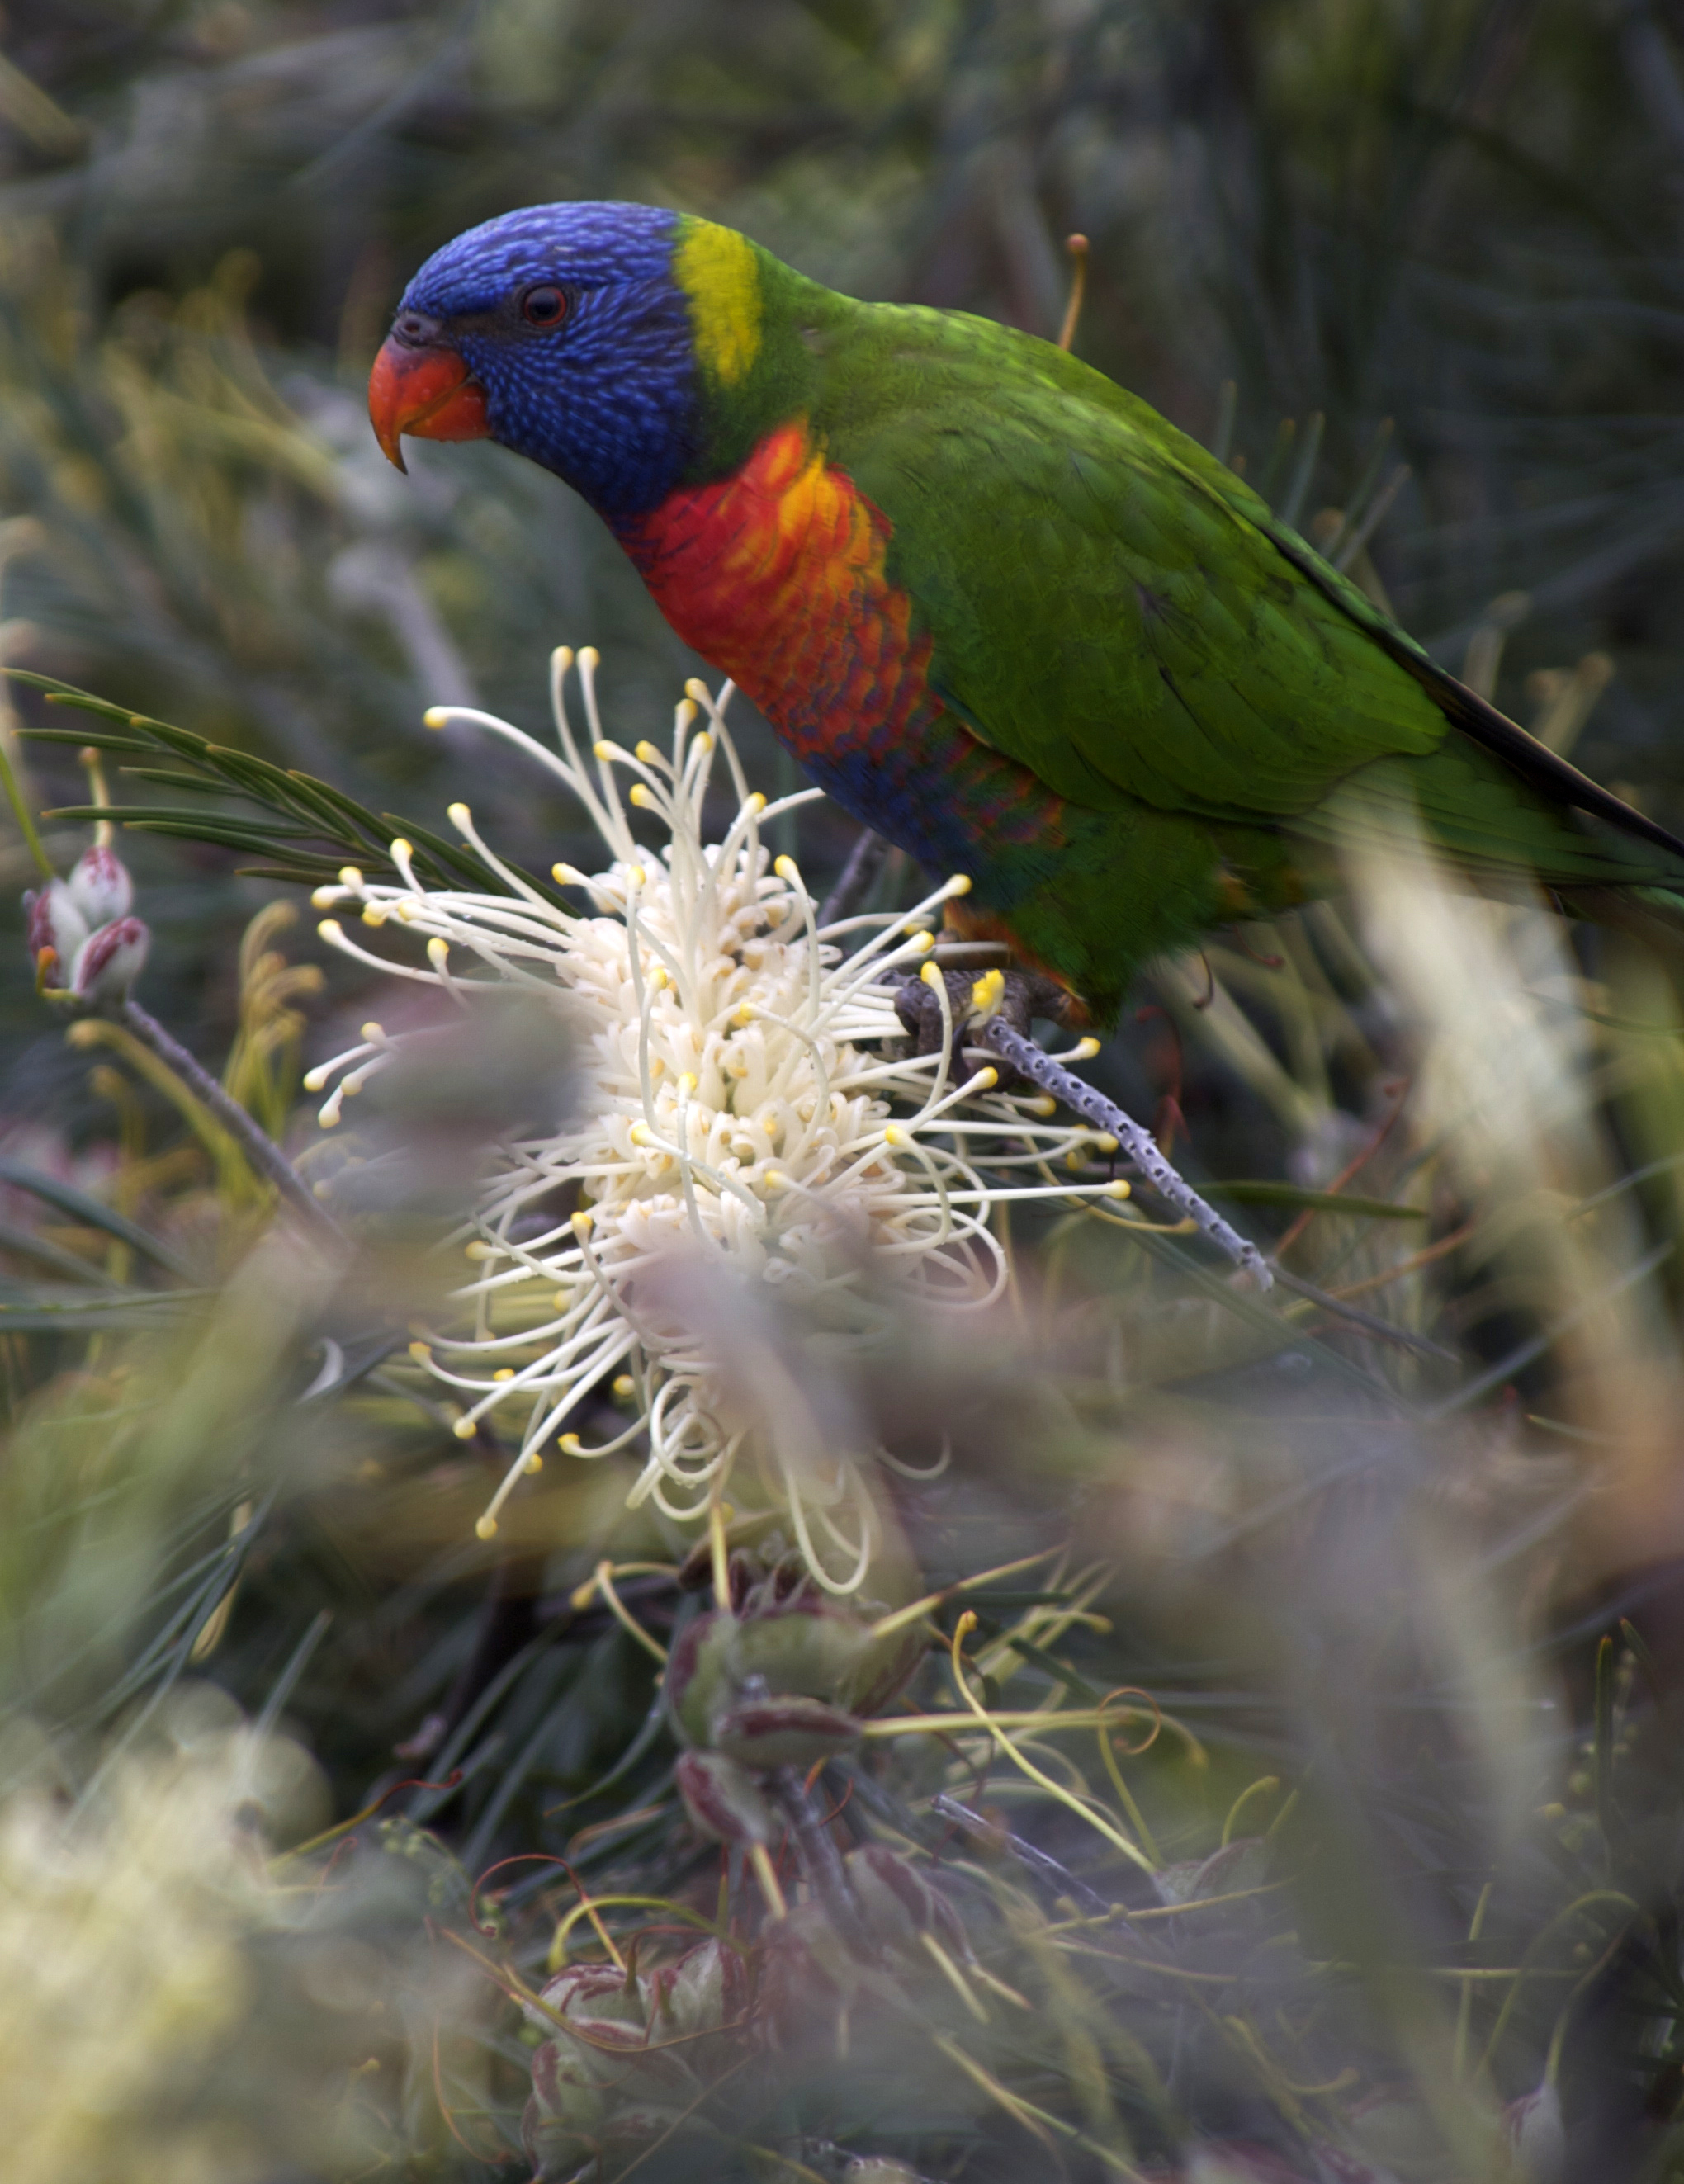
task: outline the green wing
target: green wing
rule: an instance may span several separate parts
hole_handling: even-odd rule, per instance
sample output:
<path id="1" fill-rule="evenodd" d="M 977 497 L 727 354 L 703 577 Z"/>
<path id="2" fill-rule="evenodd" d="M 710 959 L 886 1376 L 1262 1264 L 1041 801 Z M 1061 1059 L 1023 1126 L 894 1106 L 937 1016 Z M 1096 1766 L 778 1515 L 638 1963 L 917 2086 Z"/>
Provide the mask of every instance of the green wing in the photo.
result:
<path id="1" fill-rule="evenodd" d="M 1376 757 L 1431 750 L 1447 733 L 1443 714 L 1341 607 L 1305 580 L 1244 507 L 1245 488 L 1230 499 L 1200 472 L 1221 467 L 1114 385 L 1047 346 L 980 321 L 906 312 L 923 354 L 890 358 L 891 397 L 872 419 L 838 419 L 832 454 L 893 525 L 889 573 L 911 593 L 934 641 L 933 680 L 973 732 L 1075 801 L 1100 805 L 1124 799 L 1234 822 L 1308 811 L 1347 773 Z"/>
<path id="2" fill-rule="evenodd" d="M 1218 822 L 1325 832 L 1334 792 L 1357 777 L 1337 807 L 1342 824 L 1413 808 L 1458 855 L 1571 878 L 1641 877 L 1658 864 L 1587 837 L 1558 807 L 1574 803 L 1668 848 L 1671 873 L 1684 848 L 1567 766 L 1449 677 L 1268 509 L 1235 475 L 1123 389 L 1043 342 L 960 315 L 867 306 L 826 378 L 839 393 L 816 418 L 836 460 L 893 526 L 888 572 L 909 592 L 932 640 L 931 681 L 979 739 L 1022 762 L 1071 801 L 1099 810 L 1132 803 Z"/>

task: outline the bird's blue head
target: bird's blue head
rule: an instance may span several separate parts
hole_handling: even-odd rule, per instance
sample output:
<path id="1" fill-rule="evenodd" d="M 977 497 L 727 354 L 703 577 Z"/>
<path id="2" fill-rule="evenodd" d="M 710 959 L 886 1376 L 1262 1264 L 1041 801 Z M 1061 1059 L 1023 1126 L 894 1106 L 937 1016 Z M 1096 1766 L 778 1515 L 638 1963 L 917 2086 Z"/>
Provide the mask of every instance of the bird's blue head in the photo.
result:
<path id="1" fill-rule="evenodd" d="M 611 520 L 654 507 L 694 462 L 699 425 L 698 277 L 720 293 L 705 309 L 715 318 L 725 305 L 718 266 L 735 263 L 741 287 L 753 272 L 754 248 L 727 231 L 661 209 L 628 203 L 578 202 L 536 206 L 500 216 L 460 236 L 431 257 L 410 281 L 371 378 L 370 413 L 384 451 L 401 469 L 400 435 L 448 439 L 488 437 L 557 473 Z"/>

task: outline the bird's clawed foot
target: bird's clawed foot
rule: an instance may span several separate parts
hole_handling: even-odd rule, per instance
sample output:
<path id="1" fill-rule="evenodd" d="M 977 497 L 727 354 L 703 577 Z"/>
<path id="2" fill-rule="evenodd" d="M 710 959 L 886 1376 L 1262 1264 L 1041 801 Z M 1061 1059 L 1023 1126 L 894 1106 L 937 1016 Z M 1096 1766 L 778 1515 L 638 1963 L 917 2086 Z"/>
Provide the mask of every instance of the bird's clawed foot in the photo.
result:
<path id="1" fill-rule="evenodd" d="M 895 1010 L 920 1056 L 940 1052 L 950 1036 L 956 1053 L 974 1065 L 995 1067 L 1006 1088 L 1023 1081 L 997 1051 L 977 1046 L 966 1034 L 997 1018 L 1028 1038 L 1032 1020 L 1037 1016 L 1058 1017 L 1068 1006 L 1068 995 L 1057 983 L 1040 973 L 1005 967 L 1006 951 L 992 943 L 945 944 L 936 948 L 919 974 L 904 980 L 895 994 Z"/>

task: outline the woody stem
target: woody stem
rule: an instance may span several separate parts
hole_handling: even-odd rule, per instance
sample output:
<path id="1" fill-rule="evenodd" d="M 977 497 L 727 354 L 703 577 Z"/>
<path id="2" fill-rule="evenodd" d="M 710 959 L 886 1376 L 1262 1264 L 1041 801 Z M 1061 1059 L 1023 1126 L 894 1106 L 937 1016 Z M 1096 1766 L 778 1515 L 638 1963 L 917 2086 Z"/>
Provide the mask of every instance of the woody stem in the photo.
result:
<path id="1" fill-rule="evenodd" d="M 343 1250 L 348 1240 L 337 1223 L 326 1212 L 282 1150 L 264 1133 L 254 1120 L 164 1028 L 136 1001 L 127 1000 L 115 1011 L 120 1021 L 179 1076 L 238 1145 L 254 1168 L 271 1184 L 319 1243 Z"/>

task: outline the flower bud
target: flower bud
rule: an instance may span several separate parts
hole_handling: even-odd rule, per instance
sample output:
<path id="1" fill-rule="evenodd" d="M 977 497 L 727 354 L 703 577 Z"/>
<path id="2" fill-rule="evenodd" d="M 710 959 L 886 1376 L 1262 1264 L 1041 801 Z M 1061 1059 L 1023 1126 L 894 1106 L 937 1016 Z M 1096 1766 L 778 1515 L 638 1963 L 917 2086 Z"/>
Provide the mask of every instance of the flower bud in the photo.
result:
<path id="1" fill-rule="evenodd" d="M 96 930 L 81 944 L 72 967 L 69 985 L 77 1001 L 89 1007 L 125 1000 L 147 958 L 150 943 L 149 929 L 141 919 L 125 916 Z"/>
<path id="2" fill-rule="evenodd" d="M 28 892 L 24 898 L 27 916 L 27 943 L 38 986 L 42 990 L 68 987 L 71 967 L 89 934 L 89 926 L 66 883 L 55 878 L 42 890 Z"/>
<path id="3" fill-rule="evenodd" d="M 739 1952 L 717 1938 L 709 1938 L 672 1964 L 663 1966 L 649 1976 L 655 2008 L 651 2028 L 657 2041 L 693 2037 L 732 2027 L 744 2017 L 748 2008 L 750 1980 L 746 1964 Z M 686 2059 L 694 2063 L 694 2051 Z"/>
<path id="4" fill-rule="evenodd" d="M 1237 1895 L 1265 1884 L 1270 1860 L 1269 1846 L 1263 1837 L 1239 1837 L 1204 1858 L 1179 1862 L 1162 1868 L 1153 1878 L 1160 1899 L 1164 1904 L 1184 1905 L 1212 1897 Z"/>
<path id="5" fill-rule="evenodd" d="M 970 1954 L 968 1938 L 956 1913 L 917 1866 L 884 1843 L 867 1842 L 850 1852 L 845 1861 L 848 1880 L 871 1937 L 884 1947 L 916 1947 L 919 1934 L 933 1933 L 948 1952 L 966 1959 Z"/>
<path id="6" fill-rule="evenodd" d="M 1382 2174 L 1406 2180 L 1436 2176 L 1441 2173 L 1446 2157 L 1442 2137 L 1427 2107 L 1413 2092 L 1381 2089 L 1360 2100 L 1346 2114 L 1347 2128 L 1359 2153 L 1369 2159 Z"/>
<path id="7" fill-rule="evenodd" d="M 545 2117 L 578 2133 L 594 2133 L 600 2126 L 606 2106 L 602 2091 L 580 2062 L 581 2043 L 549 2040 L 533 2051 L 532 2059 L 533 2098 Z"/>
<path id="8" fill-rule="evenodd" d="M 732 1662 L 739 1680 L 761 1674 L 772 1691 L 805 1693 L 864 1715 L 878 1710 L 909 1674 L 922 1654 L 924 1642 L 917 1634 L 902 1630 L 882 1640 L 862 1618 L 805 1595 L 771 1613 L 746 1616 L 739 1623 Z"/>
<path id="9" fill-rule="evenodd" d="M 594 2153 L 594 2139 L 550 2116 L 536 2094 L 527 2103 L 521 2121 L 521 2142 L 533 2169 L 533 2184 L 566 2184 L 577 2175 Z M 535 2081 L 538 2065 L 534 2058 Z"/>
<path id="10" fill-rule="evenodd" d="M 855 1959 L 821 1904 L 811 1901 L 794 1905 L 787 1918 L 775 1924 L 766 1938 L 756 1995 L 756 2030 L 760 2042 L 774 2051 L 789 2053 L 811 2042 L 833 2042 L 839 2018 L 856 2002 L 868 1968 Z"/>
<path id="11" fill-rule="evenodd" d="M 666 1674 L 666 1696 L 681 1737 L 693 1745 L 732 1750 L 732 1755 L 759 1767 L 786 1763 L 735 1751 L 722 1741 L 722 1724 L 745 1702 L 745 1695 L 808 1698 L 846 1715 L 869 1713 L 883 1704 L 917 1662 L 922 1642 L 914 1633 L 899 1632 L 880 1640 L 861 1618 L 804 1597 L 740 1617 L 722 1609 L 695 1618 L 676 1645 Z M 851 1729 L 841 1742 L 829 1742 L 811 1756 L 817 1758 L 851 1744 L 857 1731 Z"/>
<path id="12" fill-rule="evenodd" d="M 647 2019 L 647 2003 L 638 1982 L 612 1964 L 579 1963 L 568 1966 L 546 1983 L 539 1993 L 543 2008 L 523 2003 L 525 2015 L 539 2030 L 552 2036 L 569 2025 L 588 2021 L 594 2036 L 601 2023 L 632 2028 L 639 2044 Z"/>
<path id="13" fill-rule="evenodd" d="M 719 1752 L 746 1766 L 766 1769 L 790 1766 L 805 1769 L 850 1749 L 859 1740 L 862 1725 L 856 1718 L 818 1699 L 791 1694 L 744 1701 L 717 1715 L 712 1724 L 712 1742 Z"/>
<path id="14" fill-rule="evenodd" d="M 84 853 L 69 876 L 68 890 L 90 929 L 126 916 L 133 905 L 134 886 L 127 869 L 109 847 L 97 844 Z"/>
<path id="15" fill-rule="evenodd" d="M 769 1844 L 778 1833 L 778 1818 L 749 1770 L 719 1752 L 691 1751 L 679 1756 L 675 1775 L 689 1816 L 697 1829 L 711 1839 L 736 1845 Z"/>
<path id="16" fill-rule="evenodd" d="M 1553 2084 L 1544 2082 L 1531 2092 L 1507 2104 L 1503 2111 L 1503 2124 L 1520 2173 L 1529 2184 L 1559 2184 L 1566 2170 L 1566 2141 L 1559 2094 Z"/>
<path id="17" fill-rule="evenodd" d="M 1301 2163 L 1269 2147 L 1245 2142 L 1222 2141 L 1195 2146 L 1183 2174 L 1184 2184 L 1301 2184 L 1308 2173 Z M 1350 2184 L 1384 2184 L 1379 2172 L 1358 2163 L 1347 2172 L 1335 2169 L 1329 2174 L 1343 2181 L 1348 2172 Z"/>

